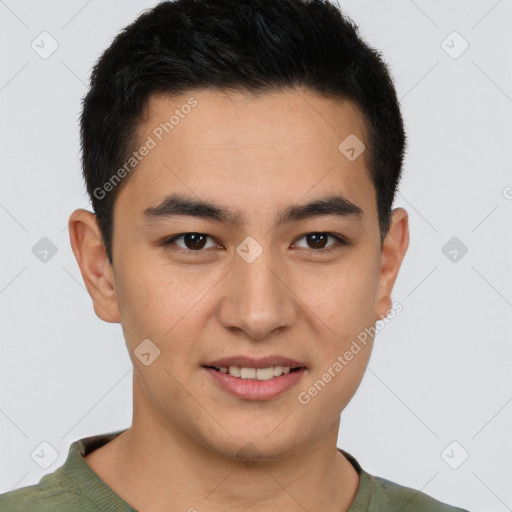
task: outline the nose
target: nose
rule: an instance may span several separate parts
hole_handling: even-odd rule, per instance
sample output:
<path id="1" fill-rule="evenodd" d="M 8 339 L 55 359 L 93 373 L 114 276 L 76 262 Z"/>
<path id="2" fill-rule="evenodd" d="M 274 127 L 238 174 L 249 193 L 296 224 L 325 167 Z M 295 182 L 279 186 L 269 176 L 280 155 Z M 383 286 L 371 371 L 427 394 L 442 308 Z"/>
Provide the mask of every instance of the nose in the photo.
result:
<path id="1" fill-rule="evenodd" d="M 227 275 L 227 281 L 218 311 L 220 322 L 226 329 L 242 331 L 251 339 L 261 340 L 278 331 L 293 325 L 297 315 L 297 311 L 294 295 L 284 271 L 272 261 L 270 251 L 265 251 L 254 261 L 249 263 L 236 255 L 233 270 Z"/>

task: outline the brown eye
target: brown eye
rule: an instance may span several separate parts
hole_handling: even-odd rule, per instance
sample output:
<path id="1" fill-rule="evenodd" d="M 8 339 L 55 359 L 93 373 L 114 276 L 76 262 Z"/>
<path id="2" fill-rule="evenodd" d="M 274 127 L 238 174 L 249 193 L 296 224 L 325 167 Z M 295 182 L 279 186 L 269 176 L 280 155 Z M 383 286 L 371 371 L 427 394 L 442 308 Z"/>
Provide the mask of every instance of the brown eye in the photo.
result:
<path id="1" fill-rule="evenodd" d="M 207 236 L 201 234 L 195 233 L 191 233 L 183 236 L 183 240 L 186 247 L 192 250 L 199 250 L 205 247 Z"/>
<path id="2" fill-rule="evenodd" d="M 341 237 L 330 233 L 320 232 L 316 232 L 303 235 L 299 240 L 305 239 L 307 245 L 306 249 L 309 249 L 309 252 L 318 252 L 320 253 L 329 251 L 339 246 L 349 245 L 348 241 Z M 335 242 L 328 245 L 327 246 L 329 238 L 333 239 Z"/>
<path id="3" fill-rule="evenodd" d="M 307 242 L 311 245 L 310 246 L 315 249 L 320 249 L 324 248 L 327 242 L 328 236 L 328 235 L 322 233 L 318 234 L 315 233 L 313 234 L 306 235 Z"/>
<path id="4" fill-rule="evenodd" d="M 165 245 L 172 245 L 174 244 L 185 251 L 193 251 L 197 252 L 200 251 L 206 247 L 207 241 L 210 237 L 208 235 L 200 233 L 186 233 L 178 235 L 171 238 L 165 242 Z M 184 244 L 182 245 L 174 243 L 179 240 Z M 211 247 L 215 246 L 215 244 L 208 246 Z"/>

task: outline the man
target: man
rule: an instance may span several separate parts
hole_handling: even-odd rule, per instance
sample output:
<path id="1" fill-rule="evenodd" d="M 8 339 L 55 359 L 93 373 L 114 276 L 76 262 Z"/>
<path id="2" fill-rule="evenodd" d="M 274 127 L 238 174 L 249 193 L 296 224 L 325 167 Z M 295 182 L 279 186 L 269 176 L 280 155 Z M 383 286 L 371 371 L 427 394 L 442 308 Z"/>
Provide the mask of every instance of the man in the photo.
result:
<path id="1" fill-rule="evenodd" d="M 407 211 L 392 206 L 400 176 L 406 138 L 393 83 L 379 54 L 361 40 L 354 25 L 331 4 L 320 0 L 180 0 L 160 4 L 140 17 L 114 40 L 95 66 L 81 119 L 83 172 L 95 213 L 77 209 L 69 219 L 70 242 L 97 315 L 106 322 L 120 323 L 134 367 L 134 411 L 130 429 L 75 441 L 64 466 L 42 478 L 39 485 L 16 490 L 0 497 L 1 510 L 230 511 L 459 511 L 418 491 L 367 474 L 354 457 L 336 446 L 340 416 L 359 386 L 371 353 L 376 323 L 395 310 L 390 295 L 409 242 Z"/>

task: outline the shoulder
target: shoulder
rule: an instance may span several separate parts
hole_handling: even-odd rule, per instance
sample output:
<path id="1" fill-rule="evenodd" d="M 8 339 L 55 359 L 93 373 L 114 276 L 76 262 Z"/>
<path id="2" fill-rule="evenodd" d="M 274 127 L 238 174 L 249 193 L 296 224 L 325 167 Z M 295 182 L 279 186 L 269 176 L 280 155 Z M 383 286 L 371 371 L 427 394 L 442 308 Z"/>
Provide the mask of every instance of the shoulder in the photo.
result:
<path id="1" fill-rule="evenodd" d="M 467 510 L 455 507 L 439 501 L 428 495 L 422 492 L 396 483 L 388 480 L 381 477 L 369 476 L 373 484 L 373 492 L 372 501 L 379 505 L 378 510 L 399 510 L 402 512 L 468 512 Z"/>
<path id="2" fill-rule="evenodd" d="M 38 484 L 28 486 L 4 493 L 0 495 L 0 511 L 5 512 L 61 512 L 86 511 L 80 489 L 67 479 L 66 475 L 59 469 L 51 473 L 43 476 Z"/>
<path id="3" fill-rule="evenodd" d="M 110 489 L 87 464 L 83 457 L 112 440 L 127 429 L 122 429 L 114 432 L 87 437 L 73 442 L 69 449 L 68 456 L 64 464 L 51 473 L 44 475 L 37 484 L 17 489 L 0 495 L 0 512 L 94 512 L 104 509 L 130 511 L 134 510 Z"/>
<path id="4" fill-rule="evenodd" d="M 358 474 L 360 480 L 358 490 L 355 499 L 349 512 L 360 512 L 360 511 L 373 512 L 469 512 L 467 510 L 444 503 L 418 490 L 408 487 L 399 484 L 381 477 L 372 475 L 364 470 L 356 459 L 349 453 L 344 450 L 339 449 L 354 467 Z"/>

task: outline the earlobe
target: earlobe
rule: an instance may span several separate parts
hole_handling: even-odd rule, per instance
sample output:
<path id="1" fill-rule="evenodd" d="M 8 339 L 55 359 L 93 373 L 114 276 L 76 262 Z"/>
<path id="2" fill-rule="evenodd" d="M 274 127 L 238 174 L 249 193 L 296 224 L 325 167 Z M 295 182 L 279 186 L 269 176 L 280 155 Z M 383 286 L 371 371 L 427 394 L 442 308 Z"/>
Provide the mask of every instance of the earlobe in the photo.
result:
<path id="1" fill-rule="evenodd" d="M 404 208 L 397 208 L 392 211 L 392 218 L 389 230 L 383 242 L 381 252 L 381 264 L 379 282 L 378 294 L 376 302 L 376 319 L 382 319 L 386 317 L 392 306 L 391 294 L 400 268 L 408 248 L 409 240 L 408 213 Z"/>
<path id="2" fill-rule="evenodd" d="M 94 310 L 97 316 L 106 322 L 119 323 L 120 317 L 115 290 L 115 284 L 112 269 L 107 257 L 95 215 L 85 209 L 77 209 L 71 215 L 68 222 L 70 241 L 71 246 L 79 267 L 86 287 L 92 299 Z"/>

